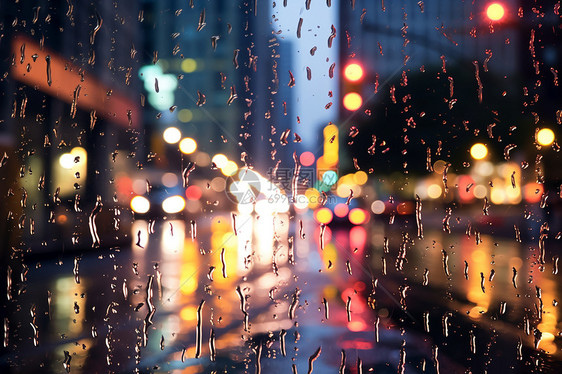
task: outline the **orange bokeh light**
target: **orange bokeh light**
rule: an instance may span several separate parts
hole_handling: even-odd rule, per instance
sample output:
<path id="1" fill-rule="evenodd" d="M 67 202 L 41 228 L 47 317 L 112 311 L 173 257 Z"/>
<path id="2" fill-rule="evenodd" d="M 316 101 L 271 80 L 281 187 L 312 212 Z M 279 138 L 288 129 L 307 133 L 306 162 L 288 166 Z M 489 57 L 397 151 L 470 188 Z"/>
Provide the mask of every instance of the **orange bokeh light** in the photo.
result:
<path id="1" fill-rule="evenodd" d="M 349 236 L 350 248 L 353 250 L 357 249 L 357 253 L 361 254 L 365 248 L 367 240 L 367 233 L 364 227 L 360 226 L 355 226 L 349 231 Z"/>
<path id="2" fill-rule="evenodd" d="M 408 201 L 409 202 L 404 202 L 400 204 L 397 206 L 397 210 L 398 214 L 403 215 L 412 214 L 414 211 L 414 207 L 413 203 Z"/>
<path id="3" fill-rule="evenodd" d="M 366 211 L 360 208 L 353 208 L 349 213 L 348 217 L 350 222 L 355 225 L 360 225 L 368 221 L 368 215 Z"/>
<path id="4" fill-rule="evenodd" d="M 542 184 L 532 182 L 527 184 L 526 184 L 523 189 L 523 193 L 525 201 L 528 203 L 538 203 L 541 199 L 542 195 L 544 192 L 544 188 Z"/>
<path id="5" fill-rule="evenodd" d="M 333 217 L 332 211 L 328 208 L 324 207 L 317 210 L 316 210 L 314 215 L 317 222 L 325 224 L 329 224 L 332 221 Z"/>
<path id="6" fill-rule="evenodd" d="M 189 200 L 198 200 L 200 199 L 202 195 L 202 191 L 201 188 L 195 185 L 192 185 L 187 188 L 185 192 L 186 198 Z"/>
<path id="7" fill-rule="evenodd" d="M 315 161 L 315 157 L 313 153 L 308 151 L 304 152 L 300 155 L 300 161 L 303 166 L 309 166 L 313 165 Z"/>
<path id="8" fill-rule="evenodd" d="M 338 217 L 342 218 L 346 216 L 347 215 L 349 211 L 349 207 L 347 204 L 343 203 L 338 203 L 334 208 L 334 214 Z"/>

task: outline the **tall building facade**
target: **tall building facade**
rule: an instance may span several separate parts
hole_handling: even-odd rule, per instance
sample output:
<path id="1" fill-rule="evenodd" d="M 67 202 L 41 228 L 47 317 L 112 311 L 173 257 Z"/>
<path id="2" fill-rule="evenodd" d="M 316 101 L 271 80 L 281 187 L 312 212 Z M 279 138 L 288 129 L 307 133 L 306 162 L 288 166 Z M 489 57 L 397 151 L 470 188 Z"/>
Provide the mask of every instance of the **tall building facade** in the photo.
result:
<path id="1" fill-rule="evenodd" d="M 486 13 L 489 2 L 455 1 L 440 2 L 426 1 L 385 1 L 373 2 L 365 0 L 341 1 L 341 58 L 345 61 L 355 56 L 363 61 L 368 73 L 379 74 L 383 80 L 406 69 L 418 70 L 420 66 L 440 66 L 465 60 L 471 61 L 476 60 L 482 64 L 489 56 L 488 65 L 489 69 L 507 74 L 517 69 L 518 39 L 519 34 L 514 26 L 518 19 L 518 3 L 512 0 L 502 2 L 506 12 L 502 22 L 491 22 Z"/>
<path id="2" fill-rule="evenodd" d="M 86 247 L 93 243 L 88 234 L 88 216 L 99 197 L 107 205 L 104 214 L 112 209 L 114 166 L 110 154 L 115 153 L 118 162 L 135 159 L 136 138 L 142 125 L 139 95 L 139 81 L 132 74 L 138 67 L 139 56 L 135 51 L 142 43 L 138 18 L 139 8 L 136 1 L 111 2 L 99 1 L 80 6 L 62 1 L 17 2 L 3 2 L 0 6 L 0 24 L 2 28 L 0 68 L 2 72 L 0 113 L 2 117 L 1 135 L 6 151 L 6 168 L 12 174 L 3 176 L 1 194 L 7 197 L 7 206 L 14 200 L 17 209 L 7 209 L 10 236 L 22 238 L 39 252 L 45 248 L 57 248 L 71 243 L 71 236 Z"/>
<path id="3" fill-rule="evenodd" d="M 161 86 L 158 95 L 154 91 L 154 84 L 151 76 L 140 76 L 145 82 L 145 91 L 148 97 L 146 122 L 155 137 L 160 136 L 165 129 L 171 126 L 177 127 L 186 136 L 197 138 L 199 149 L 209 154 L 224 153 L 243 165 L 243 157 L 249 165 L 258 166 L 271 156 L 272 146 L 271 128 L 278 113 L 285 111 L 282 104 L 274 100 L 284 88 L 280 87 L 277 69 L 277 63 L 280 46 L 273 35 L 269 18 L 262 13 L 268 12 L 267 8 L 254 9 L 254 3 L 242 3 L 219 0 L 215 1 L 186 3 L 182 1 L 167 2 L 153 1 L 144 1 L 143 6 L 145 41 L 144 67 L 157 66 L 161 75 L 167 75 L 173 80 L 171 95 L 163 97 Z"/>

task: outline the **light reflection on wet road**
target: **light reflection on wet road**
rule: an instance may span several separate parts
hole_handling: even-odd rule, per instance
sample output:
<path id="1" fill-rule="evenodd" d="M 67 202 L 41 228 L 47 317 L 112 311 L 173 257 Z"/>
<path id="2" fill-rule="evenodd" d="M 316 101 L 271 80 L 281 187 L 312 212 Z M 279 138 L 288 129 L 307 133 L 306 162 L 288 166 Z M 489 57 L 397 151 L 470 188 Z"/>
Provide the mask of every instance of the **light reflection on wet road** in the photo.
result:
<path id="1" fill-rule="evenodd" d="M 496 349 L 504 352 L 501 360 L 488 365 L 512 365 L 515 372 L 525 372 L 525 364 L 516 360 L 518 336 L 527 355 L 532 351 L 534 326 L 543 333 L 538 347 L 559 357 L 558 328 L 560 316 L 553 302 L 561 297 L 551 262 L 540 272 L 535 253 L 511 239 L 496 239 L 483 235 L 481 244 L 464 235 L 427 232 L 424 240 L 405 238 L 398 232 L 389 232 L 375 222 L 367 229 L 361 227 L 324 230 L 325 249 L 320 251 L 320 226 L 303 216 L 305 239 L 299 237 L 298 228 L 290 227 L 288 215 L 254 217 L 237 215 L 235 236 L 231 214 L 218 214 L 211 219 L 197 219 L 197 235 L 192 224 L 180 220 L 158 222 L 152 229 L 147 221 L 137 220 L 131 230 L 131 248 L 104 250 L 97 256 L 85 254 L 79 259 L 79 283 L 73 274 L 74 257 L 63 257 L 55 263 L 51 259 L 30 267 L 26 292 L 21 297 L 20 309 L 35 309 L 39 346 L 33 347 L 30 312 L 13 314 L 20 327 L 10 332 L 10 342 L 17 342 L 19 352 L 28 352 L 27 356 L 9 356 L 9 361 L 22 367 L 18 372 L 30 372 L 40 364 L 54 372 L 63 372 L 64 351 L 70 352 L 72 373 L 144 371 L 197 373 L 212 370 L 231 372 L 289 372 L 293 364 L 299 372 L 307 372 L 311 355 L 323 347 L 313 363 L 315 373 L 334 372 L 341 366 L 341 349 L 346 351 L 346 365 L 355 374 L 361 361 L 363 372 L 396 373 L 403 358 L 407 372 L 435 371 L 434 344 L 443 344 L 438 359 L 442 372 L 465 371 L 465 355 L 475 368 L 484 364 Z M 540 285 L 543 313 L 542 321 L 536 321 L 539 302 L 535 285 Z M 469 352 L 470 330 L 482 329 L 475 337 L 475 354 Z M 517 270 L 516 289 L 513 285 L 512 267 Z M 403 273 L 395 270 L 403 257 Z M 529 319 L 529 334 L 525 333 L 525 318 Z M 454 350 L 462 351 L 462 360 L 455 356 Z M 382 257 L 386 263 L 386 276 L 383 272 Z M 385 253 L 385 236 L 390 239 Z M 449 337 L 443 337 L 446 323 Z M 378 286 L 371 296 L 373 282 Z"/>

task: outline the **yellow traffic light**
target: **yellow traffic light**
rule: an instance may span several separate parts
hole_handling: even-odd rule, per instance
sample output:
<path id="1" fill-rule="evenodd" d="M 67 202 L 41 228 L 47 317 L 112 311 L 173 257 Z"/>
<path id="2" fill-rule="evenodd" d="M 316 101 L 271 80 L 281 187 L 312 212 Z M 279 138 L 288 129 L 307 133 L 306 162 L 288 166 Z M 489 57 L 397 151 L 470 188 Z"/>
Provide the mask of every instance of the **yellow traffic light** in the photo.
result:
<path id="1" fill-rule="evenodd" d="M 343 99 L 343 104 L 344 108 L 350 111 L 354 111 L 358 109 L 362 106 L 363 102 L 361 95 L 355 92 L 351 92 L 347 94 L 346 94 Z"/>
<path id="2" fill-rule="evenodd" d="M 479 160 L 483 159 L 487 156 L 488 152 L 487 148 L 484 144 L 480 143 L 476 143 L 471 147 L 470 152 L 471 155 L 474 159 Z"/>
<path id="3" fill-rule="evenodd" d="M 487 7 L 486 12 L 487 17 L 492 21 L 497 21 L 501 20 L 504 16 L 505 14 L 505 10 L 503 6 L 499 3 L 492 3 Z"/>
<path id="4" fill-rule="evenodd" d="M 543 128 L 538 131 L 536 135 L 536 139 L 539 144 L 543 146 L 547 146 L 551 145 L 554 141 L 555 139 L 555 135 L 553 131 L 551 129 L 547 128 Z"/>

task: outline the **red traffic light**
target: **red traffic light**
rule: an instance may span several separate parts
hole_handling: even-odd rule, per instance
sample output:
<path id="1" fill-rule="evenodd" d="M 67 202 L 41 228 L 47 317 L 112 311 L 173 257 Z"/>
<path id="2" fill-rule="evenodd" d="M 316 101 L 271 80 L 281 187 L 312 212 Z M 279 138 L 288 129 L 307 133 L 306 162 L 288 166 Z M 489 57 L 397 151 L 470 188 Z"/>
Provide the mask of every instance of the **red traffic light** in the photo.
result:
<path id="1" fill-rule="evenodd" d="M 503 5 L 499 3 L 493 3 L 489 5 L 488 5 L 486 9 L 486 14 L 488 18 L 492 21 L 499 21 L 504 18 L 505 14 L 505 10 Z"/>
<path id="2" fill-rule="evenodd" d="M 345 79 L 352 82 L 356 82 L 362 79 L 364 74 L 363 69 L 360 64 L 354 63 L 350 63 L 345 67 L 344 71 L 344 75 Z"/>
<path id="3" fill-rule="evenodd" d="M 363 99 L 361 94 L 362 90 L 362 81 L 365 74 L 362 66 L 356 62 L 350 62 L 343 68 L 342 104 L 345 109 L 349 111 L 355 111 L 362 107 L 363 103 Z"/>

